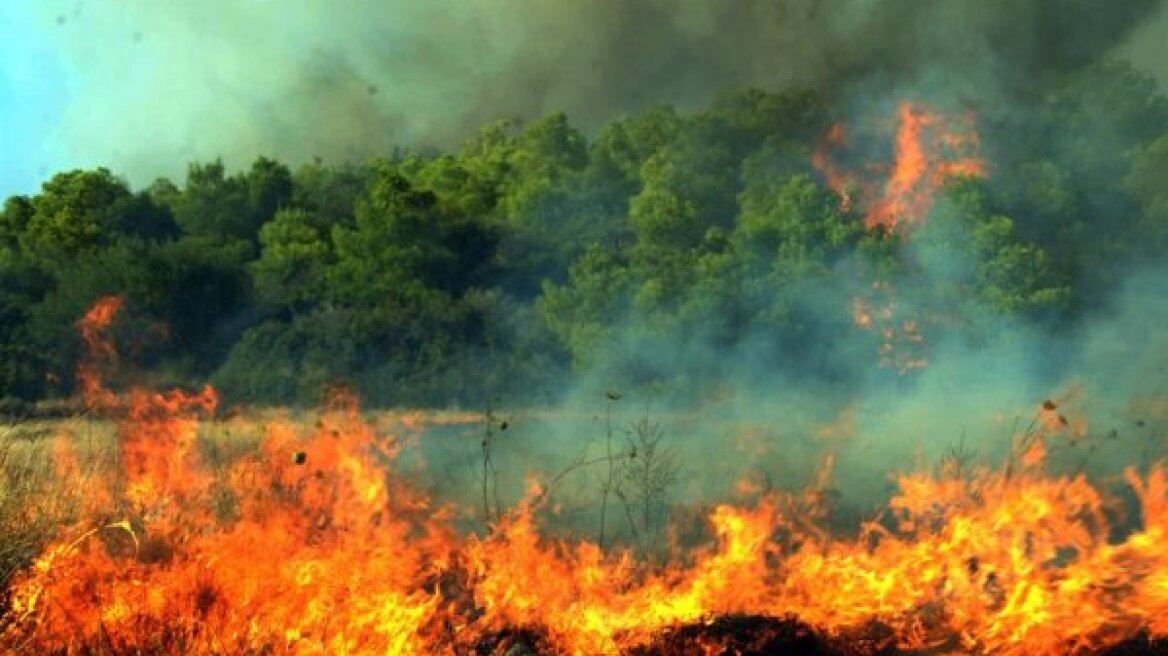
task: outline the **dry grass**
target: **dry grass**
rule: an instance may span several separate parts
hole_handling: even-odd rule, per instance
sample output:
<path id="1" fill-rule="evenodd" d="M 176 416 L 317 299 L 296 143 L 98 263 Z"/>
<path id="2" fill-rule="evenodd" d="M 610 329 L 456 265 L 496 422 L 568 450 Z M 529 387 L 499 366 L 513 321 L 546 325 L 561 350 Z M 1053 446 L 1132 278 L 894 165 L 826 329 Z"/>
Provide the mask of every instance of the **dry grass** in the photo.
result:
<path id="1" fill-rule="evenodd" d="M 58 419 L 30 419 L 0 424 L 0 617 L 3 613 L 3 591 L 7 589 L 13 575 L 28 566 L 62 527 L 72 525 L 80 518 L 82 482 L 90 478 L 111 475 L 120 471 L 116 422 L 82 415 Z M 285 421 L 295 425 L 310 425 L 318 416 L 313 412 L 278 409 L 265 409 L 236 413 L 224 419 L 200 422 L 198 436 L 199 460 L 215 474 L 216 480 L 225 480 L 224 471 L 238 459 L 256 455 L 272 421 Z M 472 424 L 482 419 L 473 413 L 427 413 L 397 411 L 370 413 L 368 419 L 377 426 L 425 424 Z M 233 511 L 229 495 L 214 500 L 221 516 L 230 516 Z M 71 452 L 72 475 L 62 475 L 59 454 L 63 451 Z"/>
<path id="2" fill-rule="evenodd" d="M 77 519 L 78 491 L 70 488 L 78 479 L 59 475 L 52 455 L 64 440 L 73 444 L 77 464 L 83 474 L 104 470 L 112 466 L 115 452 L 112 427 L 106 422 L 90 420 L 70 420 L 66 421 L 29 421 L 3 427 L 0 431 L 0 587 L 6 590 L 13 575 L 29 565 L 61 526 Z"/>
<path id="3" fill-rule="evenodd" d="M 29 420 L 0 427 L 0 589 L 6 590 L 14 574 L 29 566 L 60 529 L 79 520 L 84 482 L 92 478 L 111 475 L 119 470 L 116 426 L 113 421 L 84 417 L 53 420 Z M 221 470 L 236 459 L 255 452 L 264 434 L 267 415 L 202 423 L 198 439 L 201 460 L 215 470 Z M 0 600 L 0 616 L 4 608 Z"/>

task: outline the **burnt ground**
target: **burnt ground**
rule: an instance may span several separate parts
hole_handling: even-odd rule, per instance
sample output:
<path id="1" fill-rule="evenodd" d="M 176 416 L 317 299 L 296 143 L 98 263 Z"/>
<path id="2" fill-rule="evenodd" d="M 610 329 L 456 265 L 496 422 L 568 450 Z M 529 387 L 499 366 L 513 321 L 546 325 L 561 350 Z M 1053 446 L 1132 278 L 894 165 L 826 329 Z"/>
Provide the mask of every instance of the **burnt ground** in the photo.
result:
<path id="1" fill-rule="evenodd" d="M 624 656 L 772 656 L 924 656 L 961 653 L 953 644 L 941 645 L 927 651 L 906 652 L 895 648 L 892 632 L 885 626 L 874 624 L 840 637 L 828 637 L 794 618 L 777 618 L 747 615 L 721 616 L 706 623 L 686 625 L 664 631 L 649 643 L 627 650 Z M 548 650 L 546 638 L 537 630 L 517 630 L 494 634 L 480 643 L 473 653 L 494 656 L 552 656 L 554 652 Z M 1155 640 L 1144 634 L 1098 652 L 1093 656 L 1168 656 L 1168 640 Z"/>

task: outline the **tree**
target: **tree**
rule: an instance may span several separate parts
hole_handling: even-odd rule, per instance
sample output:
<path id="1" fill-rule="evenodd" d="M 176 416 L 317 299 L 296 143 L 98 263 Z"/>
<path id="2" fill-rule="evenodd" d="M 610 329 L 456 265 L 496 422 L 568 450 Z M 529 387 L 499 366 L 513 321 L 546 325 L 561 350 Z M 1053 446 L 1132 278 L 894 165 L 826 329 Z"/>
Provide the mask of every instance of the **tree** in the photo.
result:
<path id="1" fill-rule="evenodd" d="M 173 209 L 176 220 L 186 234 L 203 236 L 218 240 L 248 234 L 249 222 L 247 215 L 247 191 L 242 181 L 237 177 L 227 177 L 222 162 L 217 160 L 206 164 L 191 164 L 188 168 L 186 182 L 181 195 L 175 202 Z"/>
<path id="2" fill-rule="evenodd" d="M 293 183 L 290 172 L 282 164 L 260 157 L 247 173 L 228 176 L 220 159 L 206 164 L 192 164 L 189 168 L 185 187 L 173 206 L 175 218 L 186 234 L 207 237 L 222 243 L 235 240 L 256 243 L 259 229 L 280 208 L 289 205 L 293 191 Z"/>
<path id="3" fill-rule="evenodd" d="M 328 166 L 317 160 L 298 169 L 293 176 L 293 187 L 289 207 L 308 211 L 322 230 L 328 230 L 334 225 L 352 225 L 356 202 L 365 188 L 368 171 L 363 167 L 355 165 Z"/>
<path id="4" fill-rule="evenodd" d="M 213 371 L 244 327 L 239 319 L 252 305 L 251 281 L 243 262 L 250 247 L 242 242 L 220 244 L 206 238 L 188 237 L 149 250 L 144 262 L 148 279 L 126 292 L 129 298 L 141 296 L 145 311 L 166 326 L 165 353 L 180 360 L 177 375 L 197 378 Z"/>
<path id="5" fill-rule="evenodd" d="M 313 214 L 304 210 L 281 210 L 259 230 L 259 238 L 262 248 L 260 257 L 250 265 L 259 301 L 281 310 L 298 311 L 317 304 L 325 290 L 327 268 L 334 261 L 329 233 L 324 231 Z"/>
<path id="6" fill-rule="evenodd" d="M 7 249 L 12 250 L 20 248 L 19 239 L 26 229 L 35 211 L 30 199 L 25 196 L 12 196 L 5 201 L 3 210 L 0 214 L 0 243 Z"/>
<path id="7" fill-rule="evenodd" d="M 1136 147 L 1128 155 L 1130 168 L 1122 183 L 1123 189 L 1141 210 L 1135 226 L 1131 231 L 1132 251 L 1138 257 L 1161 256 L 1168 247 L 1168 188 L 1164 185 L 1168 177 L 1168 132 L 1164 132 L 1155 140 Z"/>
<path id="8" fill-rule="evenodd" d="M 319 402 L 329 386 L 343 384 L 354 388 L 355 374 L 368 362 L 369 348 L 362 343 L 367 339 L 357 327 L 354 310 L 320 309 L 284 318 L 269 319 L 249 328 L 232 347 L 223 364 L 215 374 L 214 382 L 229 398 L 244 399 L 256 403 L 293 404 L 314 404 Z"/>
<path id="9" fill-rule="evenodd" d="M 741 210 L 734 232 L 734 237 L 741 251 L 768 267 L 792 276 L 826 272 L 833 258 L 840 256 L 846 248 L 852 246 L 863 231 L 860 221 L 841 215 L 838 198 L 820 186 L 807 174 L 798 174 L 783 179 L 753 178 L 740 196 Z"/>
<path id="10" fill-rule="evenodd" d="M 101 168 L 92 171 L 76 170 L 56 175 L 44 184 L 41 193 L 31 199 L 32 214 L 23 217 L 25 223 L 18 237 L 21 247 L 30 253 L 56 260 L 73 256 L 85 250 L 108 244 L 118 233 L 135 200 L 125 183 L 114 177 L 107 169 Z M 17 222 L 22 218 L 14 217 Z"/>
<path id="11" fill-rule="evenodd" d="M 647 160 L 641 170 L 643 186 L 639 194 L 631 200 L 629 222 L 636 234 L 638 249 L 645 251 L 660 249 L 688 249 L 697 245 L 710 226 L 730 227 L 736 214 L 736 197 L 739 191 L 739 167 L 745 154 L 734 147 L 739 145 L 731 127 L 714 117 L 699 116 L 684 127 L 675 140 Z"/>
<path id="12" fill-rule="evenodd" d="M 289 169 L 284 165 L 270 159 L 260 157 L 254 162 L 245 179 L 248 197 L 248 211 L 250 222 L 249 231 L 238 237 L 250 237 L 255 235 L 258 228 L 273 217 L 278 210 L 288 206 L 293 194 L 293 180 Z"/>
<path id="13" fill-rule="evenodd" d="M 1071 287 L 1054 271 L 1054 264 L 1048 254 L 1037 246 L 1020 241 L 1015 235 L 1013 219 L 1002 216 L 993 216 L 974 227 L 972 237 L 982 259 L 976 274 L 976 288 L 980 296 L 994 309 L 1007 313 L 1022 314 L 1061 312 L 1067 310 L 1071 299 Z"/>
<path id="14" fill-rule="evenodd" d="M 968 178 L 951 181 L 925 226 L 912 237 L 916 263 L 924 272 L 938 302 L 961 306 L 973 298 L 1002 314 L 1046 315 L 1064 312 L 1070 308 L 1071 290 L 1067 279 L 1044 249 L 1017 236 L 1014 220 L 999 213 L 984 181 Z"/>
<path id="15" fill-rule="evenodd" d="M 330 274 L 331 290 L 338 300 L 367 303 L 411 293 L 431 290 L 457 295 L 481 282 L 491 263 L 497 238 L 492 227 L 474 217 L 444 214 L 440 209 L 438 196 L 432 191 L 417 188 L 389 162 L 376 163 L 367 193 L 357 204 L 355 225 L 351 228 L 337 225 L 332 232 L 338 258 Z"/>
<path id="16" fill-rule="evenodd" d="M 43 357 L 30 332 L 28 323 L 33 307 L 43 296 L 50 283 L 41 272 L 17 252 L 8 248 L 0 248 L 0 397 L 14 397 L 31 400 L 43 397 L 50 386 L 41 367 Z"/>
<path id="17" fill-rule="evenodd" d="M 610 251 L 598 245 L 593 245 L 586 250 L 584 255 L 571 265 L 568 283 L 561 285 L 550 282 L 545 282 L 542 296 L 537 301 L 540 317 L 571 353 L 574 365 L 579 369 L 585 369 L 597 363 L 602 351 L 602 346 L 625 319 L 630 281 L 627 265 Z"/>
<path id="18" fill-rule="evenodd" d="M 663 105 L 651 107 L 634 116 L 613 121 L 604 126 L 590 147 L 589 156 L 590 179 L 620 179 L 625 196 L 634 194 L 640 183 L 641 168 L 648 159 L 676 138 L 684 123 L 672 106 Z"/>

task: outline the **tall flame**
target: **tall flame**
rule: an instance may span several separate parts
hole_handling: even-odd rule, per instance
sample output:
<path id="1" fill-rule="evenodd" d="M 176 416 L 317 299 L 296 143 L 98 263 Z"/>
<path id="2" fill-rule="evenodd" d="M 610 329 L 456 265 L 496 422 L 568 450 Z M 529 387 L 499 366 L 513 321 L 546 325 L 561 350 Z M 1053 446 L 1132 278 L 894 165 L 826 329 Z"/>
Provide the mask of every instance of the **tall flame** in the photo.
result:
<path id="1" fill-rule="evenodd" d="M 968 117 L 962 121 L 964 125 L 908 103 L 903 103 L 899 109 L 893 170 L 885 186 L 882 197 L 868 211 L 864 221 L 870 228 L 880 225 L 890 230 L 920 222 L 933 204 L 935 193 L 949 175 L 983 175 L 984 166 L 974 153 L 978 145 L 977 135 L 967 126 L 973 122 Z"/>
<path id="2" fill-rule="evenodd" d="M 86 356 L 79 365 L 77 375 L 78 384 L 86 403 L 95 408 L 103 408 L 115 403 L 102 384 L 102 368 L 117 363 L 117 351 L 107 333 L 115 318 L 123 306 L 123 300 L 116 296 L 109 296 L 98 300 L 85 314 L 78 324 L 78 330 L 86 349 Z"/>
<path id="3" fill-rule="evenodd" d="M 853 206 L 852 187 L 859 186 L 865 201 L 864 222 L 870 228 L 881 227 L 889 232 L 909 229 L 922 221 L 934 203 L 936 194 L 947 178 L 956 175 L 981 176 L 985 174 L 985 165 L 978 154 L 980 143 L 972 113 L 956 117 L 934 111 L 918 104 L 904 102 L 898 107 L 893 160 L 885 180 L 841 172 L 831 160 L 830 151 L 843 145 L 846 133 L 842 124 L 833 125 L 818 148 L 812 155 L 812 164 L 841 199 L 841 209 L 847 211 Z"/>
<path id="4" fill-rule="evenodd" d="M 841 211 L 850 212 L 859 203 L 866 227 L 889 234 L 907 235 L 924 221 L 943 185 L 951 176 L 984 176 L 987 168 L 979 155 L 980 141 L 972 113 L 957 116 L 935 111 L 917 103 L 903 102 L 897 109 L 892 164 L 869 166 L 867 171 L 882 171 L 883 175 L 859 174 L 842 170 L 832 159 L 832 152 L 845 146 L 847 131 L 841 123 L 831 126 L 811 157 L 811 163 L 839 198 Z M 875 332 L 880 338 L 878 365 L 904 375 L 927 367 L 928 359 L 925 353 L 924 322 L 917 316 L 898 311 L 891 283 L 877 279 L 870 290 L 862 290 L 854 296 L 851 309 L 853 322 L 858 328 Z"/>

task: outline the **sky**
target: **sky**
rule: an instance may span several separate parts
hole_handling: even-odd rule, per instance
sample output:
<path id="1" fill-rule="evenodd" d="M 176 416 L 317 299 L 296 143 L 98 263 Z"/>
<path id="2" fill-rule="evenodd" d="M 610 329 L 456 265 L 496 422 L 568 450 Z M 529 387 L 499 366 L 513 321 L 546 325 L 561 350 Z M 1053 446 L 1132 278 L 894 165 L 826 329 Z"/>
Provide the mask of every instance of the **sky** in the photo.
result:
<path id="1" fill-rule="evenodd" d="M 297 164 L 318 156 L 330 161 L 364 158 L 402 144 L 449 145 L 488 121 L 507 116 L 533 117 L 562 108 L 584 129 L 650 103 L 700 104 L 723 86 L 753 84 L 768 87 L 877 72 L 880 76 L 921 68 L 921 53 L 946 77 L 959 67 L 973 79 L 994 79 L 1048 57 L 1068 60 L 1106 48 L 1130 57 L 1166 84 L 1168 73 L 1168 10 L 1162 0 L 1128 0 L 1116 4 L 1082 0 L 983 0 L 936 0 L 925 5 L 915 0 L 578 0 L 296 0 L 0 0 L 0 197 L 36 191 L 51 174 L 72 168 L 106 166 L 139 187 L 162 175 L 181 182 L 187 163 L 222 157 L 229 168 L 241 168 L 262 154 Z"/>
<path id="2" fill-rule="evenodd" d="M 34 192 L 49 172 L 67 163 L 56 151 L 52 138 L 64 116 L 64 109 L 71 101 L 71 76 L 82 73 L 57 54 L 56 46 L 46 33 L 48 26 L 40 25 L 27 10 L 29 3 L 24 0 L 9 0 L 0 7 L 0 199 L 13 194 Z"/>

